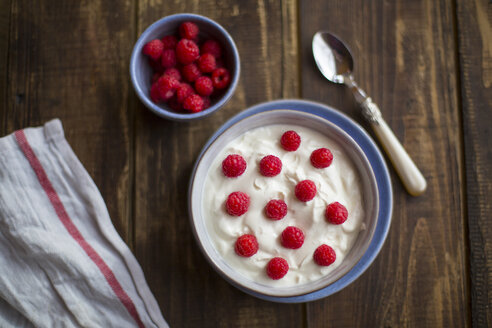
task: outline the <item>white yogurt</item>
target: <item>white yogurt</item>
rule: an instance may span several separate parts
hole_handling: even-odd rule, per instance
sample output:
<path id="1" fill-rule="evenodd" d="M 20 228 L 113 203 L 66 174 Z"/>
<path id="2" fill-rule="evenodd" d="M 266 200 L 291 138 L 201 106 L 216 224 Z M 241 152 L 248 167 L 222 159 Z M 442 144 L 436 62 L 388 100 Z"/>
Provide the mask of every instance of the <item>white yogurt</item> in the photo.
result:
<path id="1" fill-rule="evenodd" d="M 364 228 L 363 220 L 364 216 L 361 182 L 355 167 L 343 150 L 336 142 L 319 133 L 300 126 L 280 125 L 272 125 L 252 130 L 231 141 L 223 150 L 210 167 L 204 186 L 204 196 L 202 206 L 208 232 L 217 250 L 225 259 L 229 265 L 244 275 L 257 282 L 272 286 L 292 286 L 317 280 L 328 274 L 340 265 L 354 243 L 360 230 Z M 228 195 L 235 191 L 241 191 L 250 195 L 250 204 L 248 212 L 240 217 L 230 216 L 225 209 L 225 202 Z M 238 178 L 227 178 L 222 171 L 222 161 L 230 154 L 239 154 L 247 161 L 247 170 Z M 300 249 L 287 249 L 280 244 L 280 235 L 285 228 L 292 225 L 301 228 L 305 235 L 305 242 Z M 259 242 L 259 251 L 250 258 L 240 257 L 235 253 L 234 246 L 237 238 L 244 234 L 254 234 Z M 348 209 L 348 220 L 341 225 L 334 225 L 327 222 L 324 214 L 327 205 L 336 201 L 340 202 Z M 270 259 L 279 256 L 286 259 L 290 267 L 288 273 L 281 280 L 272 280 L 266 274 L 265 267 Z M 281 173 L 274 177 L 263 177 L 259 171 L 259 162 L 265 155 L 274 155 L 280 158 L 283 164 Z M 274 221 L 267 218 L 264 212 L 265 206 L 270 199 L 282 199 L 287 203 L 288 209 L 287 215 L 279 221 Z M 297 183 L 308 178 L 316 183 L 317 193 L 314 199 L 306 203 L 300 201 L 295 197 L 294 190 Z M 328 267 L 318 266 L 313 259 L 314 250 L 322 244 L 327 244 L 336 251 L 336 261 Z M 312 151 L 322 147 L 330 149 L 334 158 L 332 163 L 328 168 L 318 169 L 311 166 L 310 157 Z M 295 130 L 301 137 L 301 144 L 298 150 L 293 152 L 285 151 L 280 144 L 281 135 L 288 130 Z"/>

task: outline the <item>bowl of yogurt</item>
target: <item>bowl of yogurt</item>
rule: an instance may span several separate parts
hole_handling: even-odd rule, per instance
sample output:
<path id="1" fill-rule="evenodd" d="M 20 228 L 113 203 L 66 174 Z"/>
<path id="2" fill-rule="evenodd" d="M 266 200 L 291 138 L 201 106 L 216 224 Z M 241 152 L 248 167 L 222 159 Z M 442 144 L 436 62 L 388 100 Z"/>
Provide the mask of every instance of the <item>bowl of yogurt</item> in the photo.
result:
<path id="1" fill-rule="evenodd" d="M 365 152 L 349 134 L 329 120 L 309 112 L 286 107 L 255 112 L 227 123 L 207 144 L 197 160 L 190 184 L 189 208 L 192 227 L 199 247 L 213 268 L 229 282 L 244 291 L 258 297 L 275 301 L 288 302 L 307 301 L 326 296 L 328 288 L 344 279 L 360 262 L 369 249 L 377 227 L 380 214 L 380 192 L 374 170 Z M 294 133 L 298 139 L 298 147 L 284 147 L 284 134 Z M 329 152 L 327 163 L 319 165 L 314 155 L 322 149 Z M 307 199 L 298 192 L 306 180 L 311 184 L 310 195 Z M 277 216 L 279 208 L 274 208 L 272 217 L 270 203 L 281 204 L 282 213 Z M 234 163 L 232 174 L 226 170 L 229 163 Z M 330 215 L 341 216 L 343 220 L 331 219 Z M 285 235 L 295 229 L 297 234 Z M 333 208 L 334 204 L 342 208 Z"/>

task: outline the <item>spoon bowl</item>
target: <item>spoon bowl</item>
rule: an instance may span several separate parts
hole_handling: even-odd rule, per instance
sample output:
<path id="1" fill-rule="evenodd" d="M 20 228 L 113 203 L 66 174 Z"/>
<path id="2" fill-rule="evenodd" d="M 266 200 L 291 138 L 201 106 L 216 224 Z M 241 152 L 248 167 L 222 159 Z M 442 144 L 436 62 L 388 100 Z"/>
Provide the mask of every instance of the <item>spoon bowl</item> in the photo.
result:
<path id="1" fill-rule="evenodd" d="M 346 79 L 351 77 L 354 65 L 352 56 L 350 50 L 334 35 L 328 32 L 317 32 L 313 38 L 312 47 L 314 58 L 318 68 L 325 77 L 327 79 L 332 82 L 341 84 L 346 83 Z"/>

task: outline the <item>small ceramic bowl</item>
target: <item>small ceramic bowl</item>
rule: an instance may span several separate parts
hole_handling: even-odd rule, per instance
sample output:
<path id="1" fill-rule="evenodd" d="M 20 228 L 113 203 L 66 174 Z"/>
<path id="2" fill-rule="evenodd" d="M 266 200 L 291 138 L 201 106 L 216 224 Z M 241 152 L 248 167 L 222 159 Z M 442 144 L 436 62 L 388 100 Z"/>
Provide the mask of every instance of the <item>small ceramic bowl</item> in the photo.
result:
<path id="1" fill-rule="evenodd" d="M 188 14 L 184 13 L 164 17 L 151 25 L 144 31 L 137 41 L 133 49 L 130 64 L 130 73 L 132 82 L 135 90 L 138 96 L 145 106 L 153 112 L 161 117 L 177 121 L 188 121 L 204 117 L 214 112 L 223 106 L 231 97 L 238 83 L 240 72 L 240 61 L 238 52 L 235 44 L 232 38 L 226 30 L 220 25 L 214 21 L 206 17 L 194 14 Z M 151 79 L 153 72 L 148 62 L 148 58 L 142 52 L 143 46 L 148 42 L 154 39 L 160 39 L 166 35 L 176 35 L 180 24 L 187 21 L 190 21 L 198 25 L 200 32 L 200 38 L 212 38 L 217 40 L 222 46 L 223 50 L 224 66 L 229 70 L 231 77 L 231 82 L 227 89 L 222 92 L 221 96 L 213 101 L 210 107 L 198 113 L 179 113 L 172 110 L 165 104 L 155 104 L 150 98 Z"/>
<path id="2" fill-rule="evenodd" d="M 302 110 L 282 109 L 280 100 L 278 104 L 279 109 L 259 109 L 260 105 L 240 114 L 225 124 L 209 141 L 198 158 L 190 183 L 189 200 L 189 206 L 192 228 L 199 246 L 207 259 L 217 272 L 232 284 L 246 292 L 264 299 L 281 302 L 302 302 L 324 297 L 346 286 L 346 281 L 335 290 L 327 288 L 351 273 L 349 281 L 352 281 L 362 273 L 359 268 L 354 268 L 361 260 L 368 250 L 377 227 L 380 214 L 379 196 L 381 195 L 372 166 L 365 153 L 354 139 L 341 128 L 324 118 Z M 338 143 L 343 147 L 357 169 L 360 177 L 364 201 L 365 217 L 364 221 L 366 228 L 360 231 L 356 241 L 344 260 L 334 271 L 318 280 L 292 287 L 274 287 L 259 283 L 239 273 L 225 261 L 215 248 L 206 228 L 205 218 L 202 213 L 202 202 L 205 191 L 203 187 L 209 168 L 217 156 L 228 143 L 244 133 L 255 128 L 273 124 L 290 124 L 303 126 L 321 133 Z M 384 220 L 383 224 L 385 232 L 382 236 L 378 234 L 378 247 L 371 249 L 371 261 L 363 264 L 365 270 L 377 253 L 385 238 L 391 214 L 391 201 L 389 204 L 386 193 L 383 212 Z M 386 168 L 385 173 L 385 182 L 389 181 Z M 302 104 L 316 104 L 302 101 L 296 102 Z"/>

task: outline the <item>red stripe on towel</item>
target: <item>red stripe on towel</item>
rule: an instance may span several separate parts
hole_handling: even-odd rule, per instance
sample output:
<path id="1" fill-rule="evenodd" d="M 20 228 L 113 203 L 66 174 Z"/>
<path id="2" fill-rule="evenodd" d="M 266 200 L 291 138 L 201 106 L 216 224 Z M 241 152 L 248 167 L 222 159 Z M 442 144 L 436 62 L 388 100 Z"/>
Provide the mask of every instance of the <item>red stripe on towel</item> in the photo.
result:
<path id="1" fill-rule="evenodd" d="M 35 173 L 40 183 L 48 197 L 58 217 L 69 233 L 82 248 L 99 269 L 116 295 L 136 322 L 140 328 L 145 326 L 140 318 L 136 308 L 132 300 L 124 290 L 112 271 L 102 258 L 84 238 L 71 219 L 65 209 L 63 204 L 60 199 L 52 184 L 48 178 L 45 170 L 33 151 L 29 143 L 23 130 L 15 131 L 16 140 Z"/>

